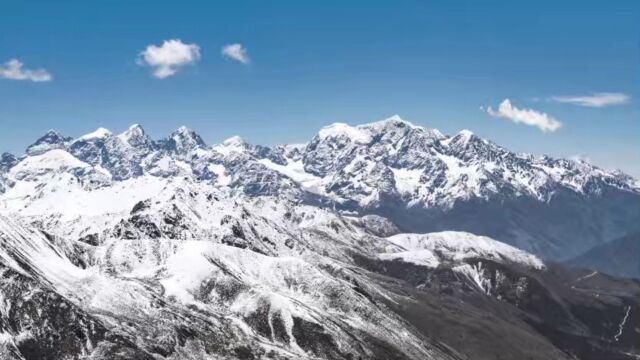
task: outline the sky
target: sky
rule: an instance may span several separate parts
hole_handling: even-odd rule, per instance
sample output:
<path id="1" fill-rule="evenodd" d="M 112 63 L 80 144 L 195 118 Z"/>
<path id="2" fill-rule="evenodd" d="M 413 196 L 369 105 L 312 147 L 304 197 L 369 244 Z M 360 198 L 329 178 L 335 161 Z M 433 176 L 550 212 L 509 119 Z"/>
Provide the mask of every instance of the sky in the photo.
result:
<path id="1" fill-rule="evenodd" d="M 0 15 L 0 150 L 21 154 L 28 145 L 51 128 L 73 137 L 104 127 L 118 133 L 139 122 L 152 137 L 160 139 L 183 124 L 195 130 L 210 144 L 237 134 L 253 144 L 301 143 L 310 140 L 322 127 L 335 122 L 358 124 L 380 120 L 396 114 L 411 122 L 450 134 L 466 129 L 515 151 L 563 157 L 581 157 L 607 169 L 617 168 L 640 178 L 640 1 L 235 1 L 231 2 L 197 1 L 25 1 L 3 0 Z"/>

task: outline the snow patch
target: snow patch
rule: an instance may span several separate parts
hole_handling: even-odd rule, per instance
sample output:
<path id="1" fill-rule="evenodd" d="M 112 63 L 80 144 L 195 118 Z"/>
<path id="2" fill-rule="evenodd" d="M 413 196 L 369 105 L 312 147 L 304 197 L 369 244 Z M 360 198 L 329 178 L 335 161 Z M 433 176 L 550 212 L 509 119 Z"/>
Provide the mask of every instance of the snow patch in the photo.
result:
<path id="1" fill-rule="evenodd" d="M 479 236 L 464 232 L 447 231 L 438 233 L 418 234 L 397 234 L 385 239 L 396 246 L 387 247 L 387 253 L 379 255 L 381 258 L 390 259 L 397 258 L 421 265 L 429 266 L 430 263 L 436 266 L 443 261 L 461 262 L 466 259 L 473 258 L 483 258 L 497 261 L 518 263 L 536 269 L 544 269 L 544 263 L 537 257 L 526 252 L 484 236 Z"/>
<path id="2" fill-rule="evenodd" d="M 356 143 L 367 144 L 371 142 L 372 140 L 371 136 L 365 131 L 356 127 L 353 127 L 347 124 L 343 123 L 334 123 L 321 129 L 318 134 L 318 137 L 323 140 L 330 138 L 334 138 L 345 137 Z"/>
<path id="3" fill-rule="evenodd" d="M 112 135 L 112 132 L 105 128 L 101 127 L 90 133 L 81 136 L 75 141 L 84 140 L 99 139 L 103 139 Z"/>

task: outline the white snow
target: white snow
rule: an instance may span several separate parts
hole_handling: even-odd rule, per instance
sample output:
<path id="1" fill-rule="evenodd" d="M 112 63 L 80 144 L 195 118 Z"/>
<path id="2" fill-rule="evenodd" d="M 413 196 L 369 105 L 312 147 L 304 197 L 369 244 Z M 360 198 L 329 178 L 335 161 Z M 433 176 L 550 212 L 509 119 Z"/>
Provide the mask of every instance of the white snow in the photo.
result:
<path id="1" fill-rule="evenodd" d="M 212 147 L 213 150 L 216 151 L 224 156 L 227 156 L 236 153 L 244 153 L 247 149 L 247 144 L 240 136 L 234 136 L 224 140 L 221 144 L 217 144 Z"/>
<path id="2" fill-rule="evenodd" d="M 596 275 L 597 273 L 598 275 L 598 271 L 594 271 L 590 273 L 577 279 L 575 282 L 578 282 L 587 279 Z"/>
<path id="3" fill-rule="evenodd" d="M 383 260 L 401 260 L 405 262 L 428 267 L 431 268 L 437 268 L 440 263 L 440 258 L 434 254 L 435 253 L 431 250 L 424 249 L 426 250 L 419 250 L 401 251 L 390 253 L 382 253 L 377 256 Z"/>
<path id="4" fill-rule="evenodd" d="M 132 138 L 144 136 L 145 134 L 144 129 L 138 124 L 133 124 L 124 132 L 118 135 L 117 134 L 118 139 L 122 142 L 127 145 L 130 145 L 130 141 Z"/>
<path id="5" fill-rule="evenodd" d="M 70 290 L 70 283 L 84 277 L 85 271 L 75 266 L 62 254 L 57 251 L 41 233 L 25 228 L 17 221 L 4 216 L 0 215 L 0 239 L 3 245 L 0 249 L 0 258 L 4 264 L 25 275 L 31 277 L 30 268 L 24 268 L 22 264 L 25 263 L 34 269 L 36 273 L 55 283 L 60 288 Z M 20 262 L 15 261 L 19 258 Z"/>
<path id="6" fill-rule="evenodd" d="M 76 141 L 80 140 L 101 139 L 108 137 L 112 135 L 112 132 L 105 128 L 101 127 L 90 133 L 80 136 Z"/>
<path id="7" fill-rule="evenodd" d="M 421 185 L 420 179 L 422 175 L 423 171 L 420 169 L 402 169 L 391 168 L 394 175 L 396 185 L 396 189 L 401 193 L 414 193 Z"/>
<path id="8" fill-rule="evenodd" d="M 491 279 L 484 274 L 484 267 L 481 261 L 474 265 L 468 264 L 463 264 L 456 266 L 452 268 L 454 271 L 467 277 L 473 281 L 485 294 L 489 295 L 492 287 Z"/>
<path id="9" fill-rule="evenodd" d="M 380 131 L 391 123 L 402 123 L 411 128 L 423 128 L 418 126 L 417 126 L 410 122 L 403 119 L 397 114 L 387 118 L 379 121 L 358 125 L 357 128 L 362 129 L 368 129 L 374 131 Z"/>
<path id="10" fill-rule="evenodd" d="M 227 173 L 226 169 L 223 165 L 219 164 L 210 164 L 206 166 L 209 170 L 217 176 L 217 184 L 221 186 L 225 186 L 229 184 L 231 181 L 231 176 Z"/>
<path id="11" fill-rule="evenodd" d="M 624 327 L 630 312 L 631 306 L 627 306 L 626 312 L 620 324 L 619 325 L 619 331 L 614 335 L 614 339 L 617 343 L 619 339 L 619 338 L 622 334 Z"/>
<path id="12" fill-rule="evenodd" d="M 324 188 L 326 184 L 326 180 L 312 174 L 308 173 L 304 170 L 304 165 L 302 161 L 290 161 L 285 165 L 277 164 L 266 158 L 257 161 L 270 169 L 274 170 L 290 178 L 299 184 L 304 189 L 313 193 L 326 195 Z"/>
<path id="13" fill-rule="evenodd" d="M 321 129 L 318 134 L 319 138 L 323 140 L 330 138 L 345 137 L 356 143 L 366 144 L 371 142 L 372 138 L 366 131 L 349 125 L 344 123 L 334 123 Z"/>
<path id="14" fill-rule="evenodd" d="M 58 171 L 73 168 L 88 168 L 90 165 L 76 158 L 65 150 L 59 149 L 53 149 L 42 154 L 33 156 L 28 156 L 13 167 L 10 172 L 14 174 L 25 172 L 40 172 L 43 170 L 54 170 Z"/>
<path id="15" fill-rule="evenodd" d="M 25 216 L 31 216 L 51 214 L 59 214 L 62 219 L 70 220 L 80 217 L 88 217 L 103 214 L 129 212 L 136 203 L 159 195 L 172 180 L 151 176 L 144 176 L 119 182 L 115 182 L 112 186 L 100 188 L 88 191 L 79 186 L 70 186 L 63 183 L 48 184 L 53 185 L 58 184 L 49 192 L 41 192 L 38 196 L 38 191 L 35 187 L 36 183 L 22 181 L 0 196 L 0 201 L 4 201 L 4 206 L 0 207 L 0 211 L 19 214 Z"/>
<path id="16" fill-rule="evenodd" d="M 436 266 L 441 262 L 447 261 L 460 262 L 469 258 L 483 258 L 506 262 L 513 262 L 538 269 L 544 268 L 544 264 L 539 258 L 526 252 L 484 236 L 479 236 L 464 232 L 446 231 L 437 233 L 417 234 L 398 234 L 385 239 L 396 246 L 387 247 L 387 252 L 379 256 L 386 259 L 396 259 L 427 266 L 431 264 Z"/>
<path id="17" fill-rule="evenodd" d="M 460 136 L 466 139 L 467 139 L 471 138 L 474 134 L 473 132 L 467 129 L 463 129 L 457 134 Z"/>

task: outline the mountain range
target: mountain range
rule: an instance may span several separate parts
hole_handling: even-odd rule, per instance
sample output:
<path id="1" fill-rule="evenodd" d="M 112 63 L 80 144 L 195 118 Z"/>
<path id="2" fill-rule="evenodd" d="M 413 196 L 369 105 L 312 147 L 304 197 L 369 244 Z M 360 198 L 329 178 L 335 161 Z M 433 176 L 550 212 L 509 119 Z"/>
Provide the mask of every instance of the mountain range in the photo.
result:
<path id="1" fill-rule="evenodd" d="M 268 146 L 250 144 L 236 136 L 209 147 L 197 133 L 183 126 L 161 140 L 152 140 L 138 124 L 118 135 L 102 128 L 75 139 L 50 130 L 18 156 L 4 153 L 0 158 L 0 357 L 10 359 L 206 359 L 210 358 L 443 359 L 637 359 L 639 282 L 561 264 L 640 230 L 640 182 L 622 172 L 604 170 L 589 163 L 513 152 L 464 130 L 452 137 L 395 117 L 357 127 L 339 123 L 322 128 L 307 144 Z M 579 263 L 622 276 L 605 256 L 600 263 Z"/>

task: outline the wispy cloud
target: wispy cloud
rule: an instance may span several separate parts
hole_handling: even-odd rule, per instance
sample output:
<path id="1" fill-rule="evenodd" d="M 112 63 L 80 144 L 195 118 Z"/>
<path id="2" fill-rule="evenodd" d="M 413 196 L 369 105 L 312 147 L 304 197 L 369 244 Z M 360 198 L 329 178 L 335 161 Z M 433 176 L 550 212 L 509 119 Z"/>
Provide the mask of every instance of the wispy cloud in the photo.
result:
<path id="1" fill-rule="evenodd" d="M 553 132 L 559 129 L 563 124 L 548 114 L 530 109 L 520 109 L 512 105 L 511 101 L 509 99 L 505 99 L 500 104 L 497 110 L 493 110 L 492 107 L 488 107 L 486 111 L 491 116 L 505 119 L 516 123 L 520 123 L 531 126 L 535 126 L 544 132 Z"/>
<path id="2" fill-rule="evenodd" d="M 250 61 L 246 48 L 243 47 L 242 44 L 237 43 L 235 44 L 230 44 L 223 47 L 221 52 L 224 57 L 232 60 L 237 61 L 243 64 L 248 64 Z"/>
<path id="3" fill-rule="evenodd" d="M 51 74 L 44 69 L 40 69 L 32 70 L 23 68 L 23 63 L 16 59 L 11 59 L 4 64 L 0 65 L 0 78 L 12 80 L 18 80 L 38 82 L 44 82 L 51 81 L 53 78 Z"/>
<path id="4" fill-rule="evenodd" d="M 584 96 L 554 96 L 551 98 L 553 101 L 587 107 L 602 107 L 618 105 L 622 105 L 628 103 L 631 97 L 629 95 L 621 93 L 595 93 L 595 94 Z"/>
<path id="5" fill-rule="evenodd" d="M 184 44 L 180 39 L 165 40 L 161 46 L 150 45 L 139 55 L 138 62 L 141 65 L 146 65 L 153 68 L 153 76 L 159 79 L 163 79 L 174 75 L 183 67 L 192 64 L 200 60 L 200 47 L 196 44 Z"/>

